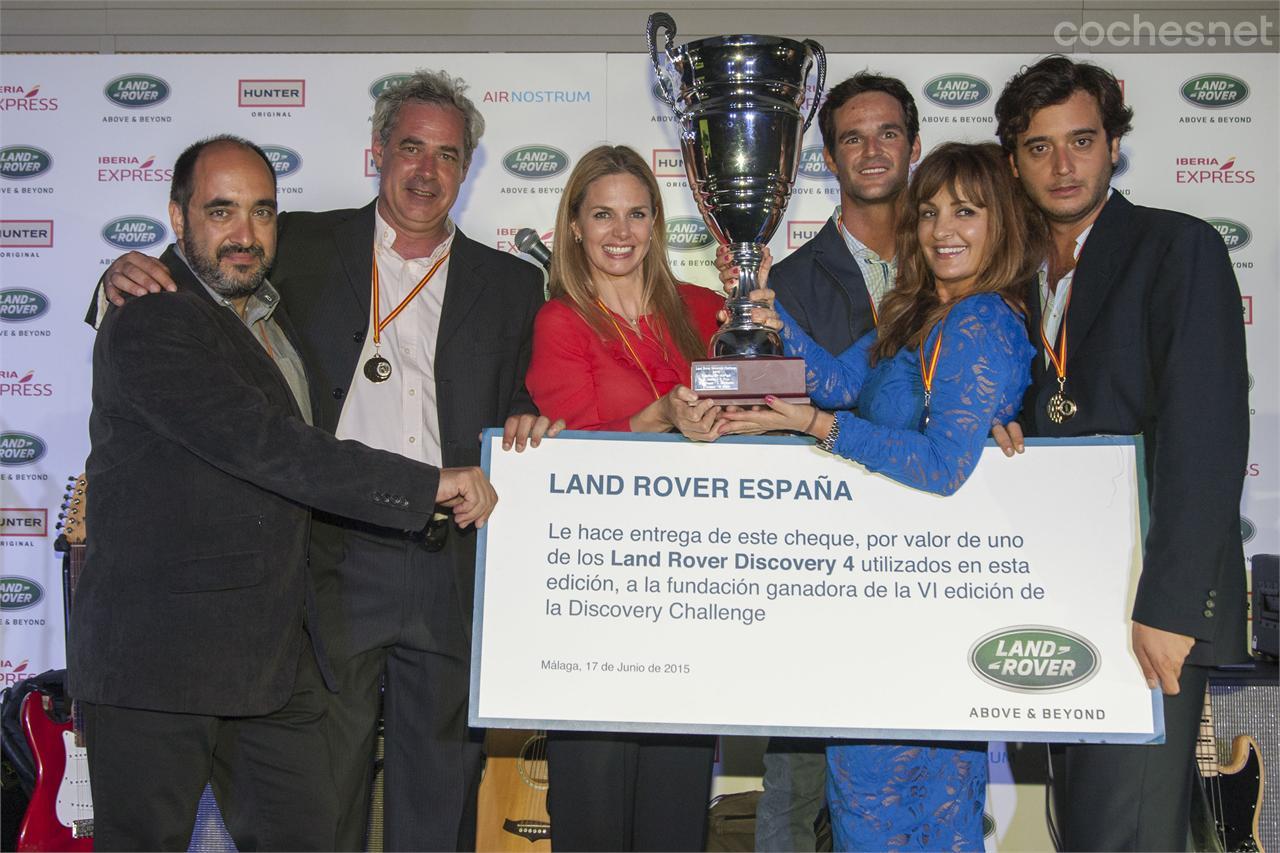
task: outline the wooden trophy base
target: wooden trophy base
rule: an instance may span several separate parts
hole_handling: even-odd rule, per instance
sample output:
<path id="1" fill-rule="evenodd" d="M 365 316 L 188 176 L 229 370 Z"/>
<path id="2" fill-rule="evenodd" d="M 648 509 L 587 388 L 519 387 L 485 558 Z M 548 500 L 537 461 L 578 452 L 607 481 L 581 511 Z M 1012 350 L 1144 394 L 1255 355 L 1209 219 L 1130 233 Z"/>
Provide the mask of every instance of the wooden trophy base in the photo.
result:
<path id="1" fill-rule="evenodd" d="M 692 365 L 692 389 L 699 397 L 712 399 L 721 404 L 742 406 L 765 405 L 765 396 L 773 396 L 795 404 L 807 404 L 809 400 L 806 390 L 804 360 L 796 357 L 759 356 L 755 357 L 729 357 L 696 361 Z"/>

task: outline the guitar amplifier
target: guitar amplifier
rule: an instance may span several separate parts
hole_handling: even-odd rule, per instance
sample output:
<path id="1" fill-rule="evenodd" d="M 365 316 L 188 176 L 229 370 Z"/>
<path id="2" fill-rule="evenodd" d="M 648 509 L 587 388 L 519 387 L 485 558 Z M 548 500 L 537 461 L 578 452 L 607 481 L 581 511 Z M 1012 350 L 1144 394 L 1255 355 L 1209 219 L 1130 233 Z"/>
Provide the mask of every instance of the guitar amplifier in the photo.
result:
<path id="1" fill-rule="evenodd" d="M 1280 686 L 1277 666 L 1273 663 L 1259 663 L 1253 671 L 1211 670 L 1209 688 L 1215 736 L 1221 744 L 1228 744 L 1239 735 L 1250 734 L 1257 743 L 1261 754 L 1263 774 L 1263 798 L 1258 822 L 1261 847 L 1265 850 L 1280 850 Z"/>
<path id="2" fill-rule="evenodd" d="M 1280 657 L 1280 564 L 1280 557 L 1274 554 L 1256 554 L 1251 557 L 1252 575 L 1252 626 L 1251 647 L 1254 653 L 1275 658 Z"/>

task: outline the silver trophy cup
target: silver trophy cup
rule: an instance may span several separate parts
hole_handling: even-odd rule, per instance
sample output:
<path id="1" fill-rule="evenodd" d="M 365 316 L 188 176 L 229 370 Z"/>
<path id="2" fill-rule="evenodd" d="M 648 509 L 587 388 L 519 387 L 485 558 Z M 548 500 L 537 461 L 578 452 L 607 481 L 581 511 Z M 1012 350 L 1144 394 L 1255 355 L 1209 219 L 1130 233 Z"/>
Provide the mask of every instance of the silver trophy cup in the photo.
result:
<path id="1" fill-rule="evenodd" d="M 797 174 L 803 135 L 813 120 L 823 91 L 826 69 L 825 52 L 818 42 L 757 35 L 718 36 L 673 46 L 677 26 L 669 14 L 659 12 L 649 16 L 646 37 L 661 94 L 680 124 L 684 162 L 690 186 L 703 219 L 718 242 L 728 245 L 741 276 L 735 292 L 726 305 L 731 317 L 712 339 L 711 352 L 717 358 L 782 356 L 779 333 L 751 321 L 749 293 L 756 288 L 764 248 L 782 221 Z M 816 80 L 808 115 L 802 115 L 807 83 L 816 68 Z M 666 43 L 660 50 L 656 39 L 663 33 Z"/>

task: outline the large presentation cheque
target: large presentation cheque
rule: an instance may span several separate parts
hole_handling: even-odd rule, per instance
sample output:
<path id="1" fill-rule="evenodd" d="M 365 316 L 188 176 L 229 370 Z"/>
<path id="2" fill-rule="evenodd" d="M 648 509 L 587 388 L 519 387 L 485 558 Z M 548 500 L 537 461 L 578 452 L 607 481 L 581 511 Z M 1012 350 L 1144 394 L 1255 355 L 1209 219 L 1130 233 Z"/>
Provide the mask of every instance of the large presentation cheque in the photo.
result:
<path id="1" fill-rule="evenodd" d="M 484 436 L 484 463 L 501 501 L 480 536 L 469 721 L 476 726 L 591 730 L 1039 741 L 1162 742 L 1162 707 L 1130 651 L 1130 611 L 1141 559 L 1142 504 L 1137 446 L 1130 437 L 1029 441 L 1026 453 L 1010 460 L 989 446 L 969 481 L 951 498 L 916 491 L 794 438 L 733 438 L 702 445 L 673 436 L 570 432 L 520 453 L 502 451 L 499 431 Z"/>

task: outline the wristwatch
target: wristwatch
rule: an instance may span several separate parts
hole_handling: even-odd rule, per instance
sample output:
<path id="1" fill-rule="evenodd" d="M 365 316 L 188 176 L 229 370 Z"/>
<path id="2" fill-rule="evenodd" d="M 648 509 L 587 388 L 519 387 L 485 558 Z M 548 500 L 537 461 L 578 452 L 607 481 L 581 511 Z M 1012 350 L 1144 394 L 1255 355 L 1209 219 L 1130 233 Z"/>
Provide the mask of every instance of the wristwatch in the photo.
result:
<path id="1" fill-rule="evenodd" d="M 833 422 L 826 436 L 818 442 L 817 446 L 821 449 L 830 453 L 834 453 L 834 447 L 840 431 L 840 426 L 838 416 L 833 416 Z"/>

